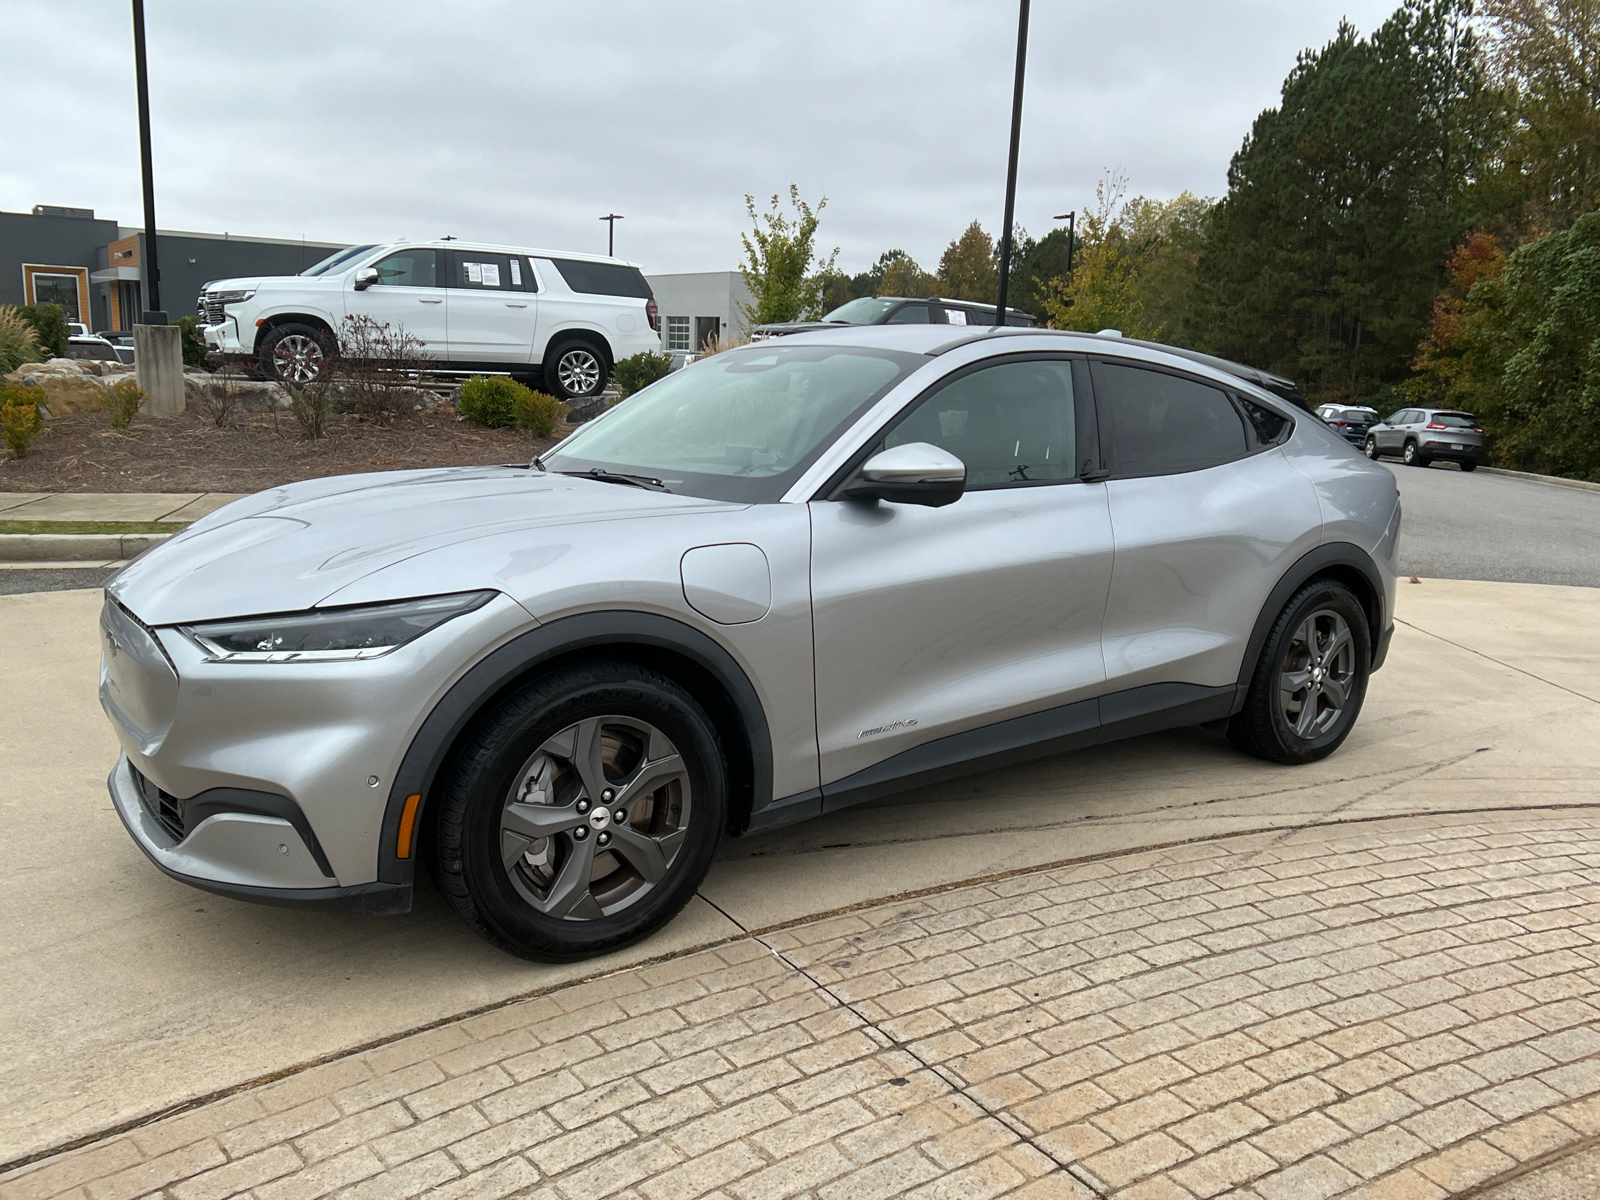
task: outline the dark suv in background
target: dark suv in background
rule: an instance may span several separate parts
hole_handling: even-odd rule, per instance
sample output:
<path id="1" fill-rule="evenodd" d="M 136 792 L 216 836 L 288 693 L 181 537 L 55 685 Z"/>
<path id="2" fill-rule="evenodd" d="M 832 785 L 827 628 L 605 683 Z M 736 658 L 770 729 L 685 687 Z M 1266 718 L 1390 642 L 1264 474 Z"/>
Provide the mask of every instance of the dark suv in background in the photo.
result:
<path id="1" fill-rule="evenodd" d="M 920 325 L 935 324 L 992 327 L 995 323 L 995 306 L 963 301 L 934 298 L 874 297 L 856 298 L 828 313 L 819 321 L 776 322 L 755 326 L 751 331 L 751 340 L 826 329 L 840 324 L 860 326 L 912 324 Z M 1005 325 L 1031 327 L 1037 323 L 1033 315 L 1008 307 Z"/>
<path id="2" fill-rule="evenodd" d="M 1334 404 L 1325 404 L 1317 407 L 1315 413 L 1351 443 L 1359 446 L 1364 445 L 1369 428 L 1379 420 L 1375 409 L 1362 406 L 1353 406 Z"/>
<path id="3" fill-rule="evenodd" d="M 1369 429 L 1364 445 L 1365 454 L 1374 461 L 1382 456 L 1398 454 L 1408 466 L 1426 466 L 1436 459 L 1456 462 L 1464 472 L 1475 470 L 1484 453 L 1485 443 L 1482 429 L 1475 415 L 1461 411 L 1424 408 L 1410 408 L 1399 411 Z"/>

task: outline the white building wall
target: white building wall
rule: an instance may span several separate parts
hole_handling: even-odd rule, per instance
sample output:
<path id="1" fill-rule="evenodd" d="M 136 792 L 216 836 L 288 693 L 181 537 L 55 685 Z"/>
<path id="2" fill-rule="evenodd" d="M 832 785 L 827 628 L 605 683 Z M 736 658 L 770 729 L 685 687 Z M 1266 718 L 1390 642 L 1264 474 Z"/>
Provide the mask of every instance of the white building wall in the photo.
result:
<path id="1" fill-rule="evenodd" d="M 753 298 L 740 272 L 730 271 L 646 275 L 660 312 L 662 348 L 678 357 L 697 350 L 714 323 L 716 332 L 721 339 L 737 337 L 749 332 L 742 306 L 752 302 Z"/>

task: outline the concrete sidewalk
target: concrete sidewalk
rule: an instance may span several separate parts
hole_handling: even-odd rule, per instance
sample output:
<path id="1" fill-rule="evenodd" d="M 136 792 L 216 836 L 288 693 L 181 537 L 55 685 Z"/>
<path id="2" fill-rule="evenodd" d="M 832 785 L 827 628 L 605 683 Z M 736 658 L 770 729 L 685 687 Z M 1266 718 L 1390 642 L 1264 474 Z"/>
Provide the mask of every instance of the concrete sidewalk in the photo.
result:
<path id="1" fill-rule="evenodd" d="M 242 497 L 240 493 L 0 493 L 0 521 L 170 523 L 176 529 Z M 158 532 L 126 533 L 0 533 L 0 568 L 36 570 L 54 568 L 117 567 L 172 535 Z"/>

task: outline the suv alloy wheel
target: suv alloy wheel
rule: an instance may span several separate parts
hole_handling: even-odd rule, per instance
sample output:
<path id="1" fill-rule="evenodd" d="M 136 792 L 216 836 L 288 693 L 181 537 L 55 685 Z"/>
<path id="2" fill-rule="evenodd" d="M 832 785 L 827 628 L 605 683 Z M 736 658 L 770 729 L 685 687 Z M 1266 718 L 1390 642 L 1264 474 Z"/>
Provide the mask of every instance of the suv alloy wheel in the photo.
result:
<path id="1" fill-rule="evenodd" d="M 1380 453 L 1375 435 L 1369 434 L 1364 445 L 1364 452 L 1369 459 L 1376 461 L 1380 458 Z"/>
<path id="2" fill-rule="evenodd" d="M 312 382 L 319 377 L 331 353 L 326 334 L 314 327 L 299 323 L 288 323 L 270 330 L 261 342 L 258 359 L 262 371 L 269 380 L 281 381 L 300 386 Z"/>
<path id="3" fill-rule="evenodd" d="M 1430 460 L 1422 454 L 1414 440 L 1408 440 L 1405 444 L 1402 455 L 1403 462 L 1409 466 L 1426 467 Z"/>
<path id="4" fill-rule="evenodd" d="M 434 868 L 439 884 L 459 913 L 480 936 L 510 953 L 535 961 L 565 961 L 615 949 L 647 935 L 678 913 L 707 873 L 726 818 L 727 786 L 716 732 L 699 704 L 673 681 L 652 671 L 624 663 L 596 663 L 559 669 L 516 691 L 487 718 L 461 756 L 440 801 Z"/>

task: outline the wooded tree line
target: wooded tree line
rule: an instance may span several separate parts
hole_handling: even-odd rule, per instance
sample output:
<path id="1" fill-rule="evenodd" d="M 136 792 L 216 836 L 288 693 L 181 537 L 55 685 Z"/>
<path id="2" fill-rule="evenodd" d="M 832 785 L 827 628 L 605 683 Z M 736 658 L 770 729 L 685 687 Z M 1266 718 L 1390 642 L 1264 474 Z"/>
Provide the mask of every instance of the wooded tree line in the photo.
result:
<path id="1" fill-rule="evenodd" d="M 1128 199 L 1126 178 L 1109 171 L 1082 221 L 1073 271 L 1067 272 L 1065 231 L 1035 240 L 1019 232 L 1012 301 L 1059 328 L 1107 329 L 1219 353 L 1296 379 L 1311 400 L 1362 402 L 1386 414 L 1407 403 L 1461 407 L 1481 415 L 1502 465 L 1600 480 L 1600 64 L 1600 0 L 1407 0 L 1367 38 L 1345 23 L 1325 46 L 1303 52 L 1283 84 L 1281 103 L 1260 113 L 1231 162 L 1223 198 Z M 849 279 L 833 269 L 813 273 L 817 311 L 861 294 L 941 295 L 994 301 L 994 243 L 975 221 L 929 273 L 901 251 L 886 252 L 870 271 Z"/>

